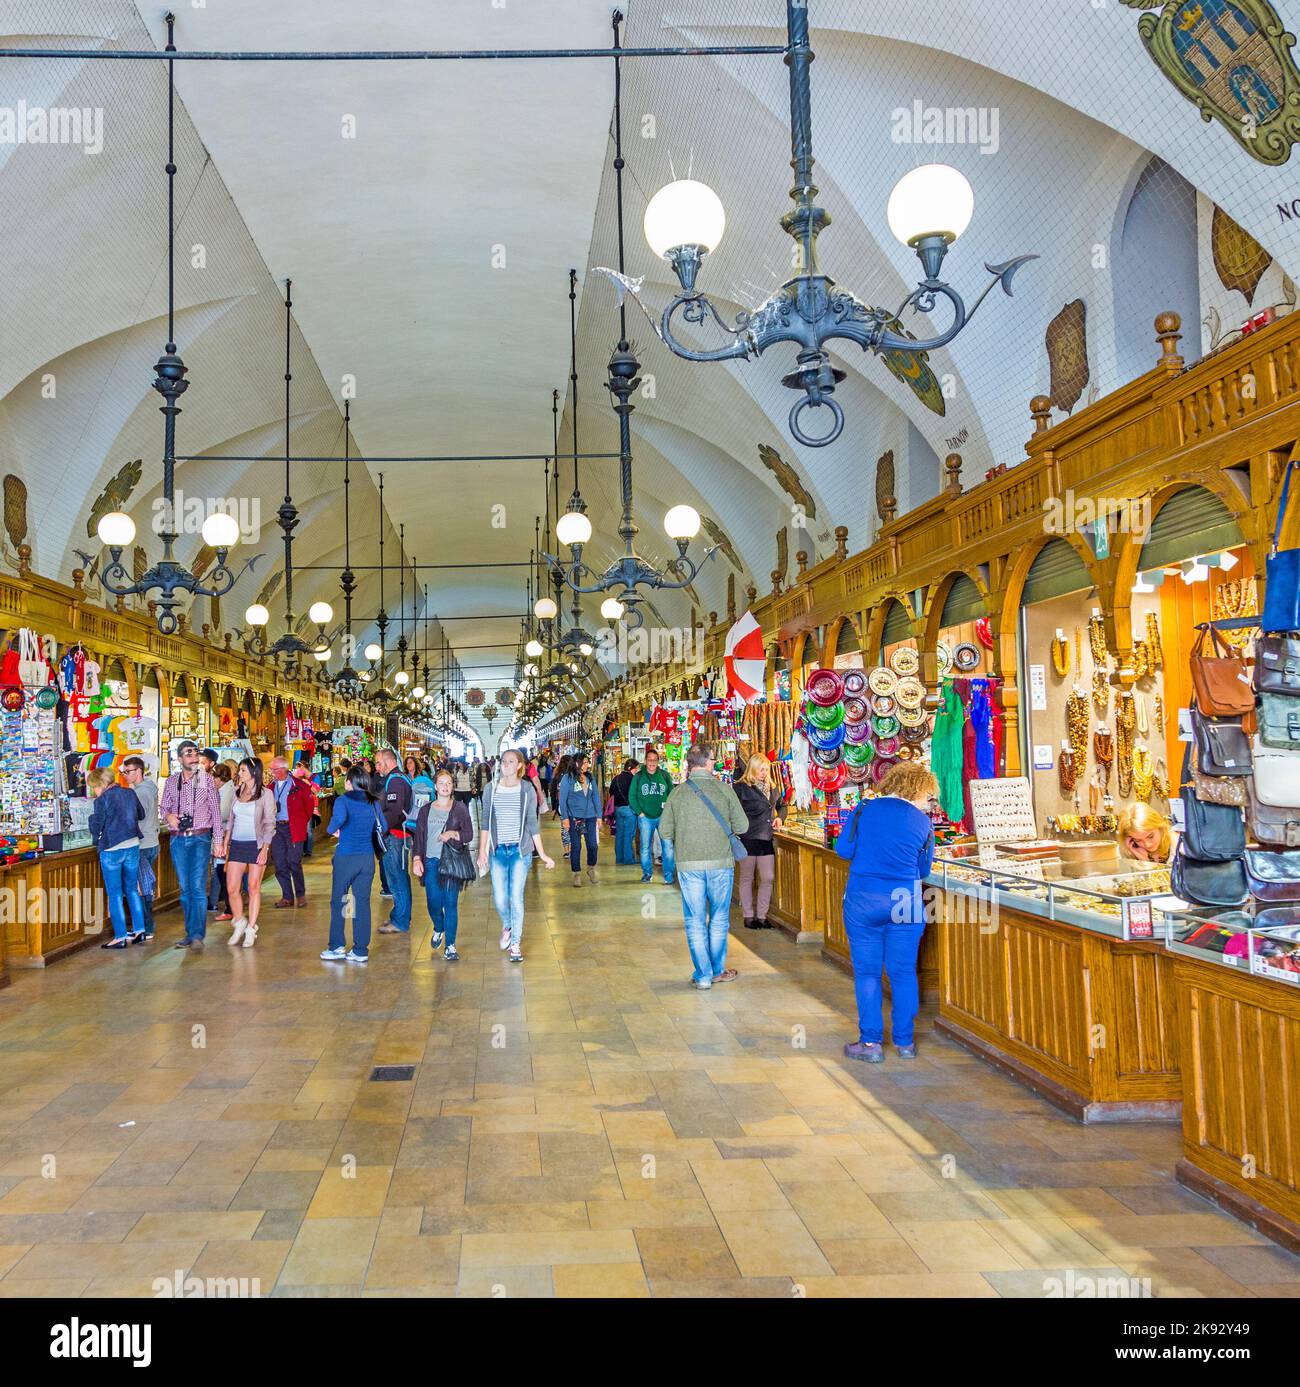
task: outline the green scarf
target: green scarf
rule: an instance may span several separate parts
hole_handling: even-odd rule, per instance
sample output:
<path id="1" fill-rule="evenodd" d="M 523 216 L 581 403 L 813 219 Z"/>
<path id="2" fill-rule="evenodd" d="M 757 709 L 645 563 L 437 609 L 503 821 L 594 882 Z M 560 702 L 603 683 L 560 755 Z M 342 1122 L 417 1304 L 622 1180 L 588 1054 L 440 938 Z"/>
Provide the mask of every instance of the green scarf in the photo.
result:
<path id="1" fill-rule="evenodd" d="M 939 783 L 939 800 L 944 813 L 952 823 L 959 823 L 963 819 L 965 811 L 962 774 L 963 766 L 963 732 L 965 716 L 963 706 L 952 682 L 947 680 L 944 685 L 941 706 L 935 718 L 931 748 L 931 768 Z"/>

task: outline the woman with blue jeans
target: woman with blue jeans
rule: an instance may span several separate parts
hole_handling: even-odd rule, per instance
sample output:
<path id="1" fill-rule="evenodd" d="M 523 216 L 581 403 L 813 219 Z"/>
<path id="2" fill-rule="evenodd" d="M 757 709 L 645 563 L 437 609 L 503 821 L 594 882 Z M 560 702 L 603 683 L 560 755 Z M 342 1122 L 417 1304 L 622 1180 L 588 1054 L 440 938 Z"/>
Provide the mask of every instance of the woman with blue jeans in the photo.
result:
<path id="1" fill-rule="evenodd" d="M 570 857 L 574 888 L 582 886 L 582 845 L 586 843 L 588 876 L 594 885 L 597 880 L 598 828 L 601 813 L 595 779 L 590 772 L 590 757 L 585 754 L 574 755 L 569 771 L 561 781 L 558 802 L 563 828 L 569 833 Z"/>
<path id="2" fill-rule="evenodd" d="M 467 847 L 473 842 L 474 830 L 469 805 L 456 800 L 454 776 L 448 769 L 437 773 L 433 799 L 421 808 L 417 817 L 413 841 L 413 872 L 425 883 L 426 900 L 432 924 L 431 944 L 435 953 L 445 940 L 445 959 L 450 962 L 459 960 L 456 944 L 458 929 L 458 897 L 464 883 L 455 878 L 444 876 L 441 870 L 442 850 L 447 843 L 456 842 Z"/>
<path id="3" fill-rule="evenodd" d="M 510 962 L 522 962 L 521 944 L 524 909 L 524 889 L 534 850 L 548 870 L 556 865 L 545 851 L 538 827 L 538 799 L 532 783 L 523 776 L 525 761 L 522 753 L 511 748 L 501 755 L 499 780 L 484 787 L 479 852 L 480 871 L 490 870 L 494 904 L 502 924 L 499 948 L 509 951 Z"/>
<path id="4" fill-rule="evenodd" d="M 370 895 L 375 873 L 374 832 L 385 820 L 374 795 L 372 777 L 359 763 L 348 772 L 348 791 L 334 802 L 329 832 L 338 839 L 332 863 L 331 916 L 328 947 L 319 955 L 323 960 L 367 964 L 371 933 Z M 351 951 L 346 948 L 345 899 L 350 891 L 353 944 Z"/>
<path id="5" fill-rule="evenodd" d="M 939 792 L 938 779 L 925 767 L 910 762 L 897 764 L 882 778 L 876 798 L 860 803 L 836 843 L 836 854 L 851 863 L 842 907 L 853 970 L 859 1018 L 860 1040 L 843 1046 L 846 1057 L 871 1063 L 883 1062 L 882 972 L 890 976 L 892 1041 L 900 1058 L 915 1058 L 914 1024 L 920 1001 L 916 962 L 925 921 L 922 879 L 931 871 L 935 837 L 927 809 Z"/>
<path id="6" fill-rule="evenodd" d="M 95 803 L 89 816 L 88 827 L 98 853 L 114 938 L 101 945 L 103 949 L 122 949 L 145 938 L 145 919 L 137 882 L 140 858 L 141 824 L 145 812 L 134 791 L 118 785 L 111 769 L 99 766 L 88 773 L 87 784 Z M 131 929 L 128 933 L 123 902 L 124 895 L 131 919 Z"/>

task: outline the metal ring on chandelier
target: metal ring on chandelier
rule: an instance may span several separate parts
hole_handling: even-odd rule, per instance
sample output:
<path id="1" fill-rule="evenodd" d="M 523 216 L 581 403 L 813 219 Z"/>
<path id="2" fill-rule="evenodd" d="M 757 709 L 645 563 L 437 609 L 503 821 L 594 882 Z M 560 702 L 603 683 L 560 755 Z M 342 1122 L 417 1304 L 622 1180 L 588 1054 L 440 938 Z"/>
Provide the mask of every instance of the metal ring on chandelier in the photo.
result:
<path id="1" fill-rule="evenodd" d="M 803 445 L 811 447 L 822 447 L 834 442 L 843 430 L 845 418 L 842 408 L 833 397 L 823 396 L 820 400 L 807 397 L 797 402 L 790 411 L 788 422 L 792 436 Z M 804 432 L 799 426 L 798 419 L 802 412 L 809 407 L 828 406 L 835 422 L 831 430 L 823 436 L 814 437 Z"/>

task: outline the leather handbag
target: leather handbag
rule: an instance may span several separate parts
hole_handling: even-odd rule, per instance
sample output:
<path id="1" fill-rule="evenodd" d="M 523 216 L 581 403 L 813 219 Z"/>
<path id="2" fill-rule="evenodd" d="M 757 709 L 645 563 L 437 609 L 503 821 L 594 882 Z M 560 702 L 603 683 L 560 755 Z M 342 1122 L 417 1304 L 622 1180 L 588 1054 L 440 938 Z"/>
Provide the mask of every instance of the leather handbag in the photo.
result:
<path id="1" fill-rule="evenodd" d="M 1251 745 L 1238 717 L 1215 718 L 1205 717 L 1193 699 L 1190 714 L 1200 773 L 1209 776 L 1239 776 L 1250 773 L 1252 769 Z"/>
<path id="2" fill-rule="evenodd" d="M 1246 821 L 1251 837 L 1265 847 L 1300 848 L 1300 807 L 1275 806 L 1262 803 L 1255 792 L 1254 779 L 1246 782 L 1247 788 Z"/>
<path id="3" fill-rule="evenodd" d="M 1270 692 L 1264 692 L 1259 695 L 1259 707 L 1257 716 L 1258 732 L 1263 745 L 1270 748 L 1300 750 L 1300 696 Z"/>
<path id="4" fill-rule="evenodd" d="M 448 841 L 442 843 L 438 860 L 438 874 L 440 879 L 466 883 L 476 881 L 478 874 L 477 864 L 469 846 L 459 842 Z"/>
<path id="5" fill-rule="evenodd" d="M 1300 639 L 1276 633 L 1262 635 L 1257 639 L 1255 653 L 1254 681 L 1257 692 L 1267 692 L 1300 696 Z"/>
<path id="6" fill-rule="evenodd" d="M 1243 858 L 1219 863 L 1197 861 L 1187 851 L 1184 841 L 1180 839 L 1171 866 L 1171 889 L 1174 895 L 1191 903 L 1220 908 L 1231 908 L 1243 905 L 1250 895 Z"/>
<path id="7" fill-rule="evenodd" d="M 1300 808 L 1300 752 L 1265 747 L 1257 734 L 1255 741 L 1253 791 L 1261 803 L 1280 808 Z"/>
<path id="8" fill-rule="evenodd" d="M 1300 900 L 1300 851 L 1247 850 L 1245 857 L 1245 872 L 1251 894 L 1260 900 L 1272 903 L 1283 903 Z"/>
<path id="9" fill-rule="evenodd" d="M 1245 661 L 1226 644 L 1212 626 L 1202 626 L 1191 656 L 1190 668 L 1197 704 L 1207 716 L 1243 716 L 1254 708 L 1254 692 Z M 1210 648 L 1206 650 L 1207 636 Z"/>
<path id="10" fill-rule="evenodd" d="M 1201 800 L 1192 793 L 1189 777 L 1191 747 L 1184 752 L 1182 784 L 1182 801 L 1184 809 L 1184 839 L 1190 856 L 1202 862 L 1225 862 L 1242 856 L 1246 847 L 1244 819 L 1240 808 Z"/>
<path id="11" fill-rule="evenodd" d="M 1279 550 L 1279 546 L 1288 504 L 1289 490 L 1292 474 L 1300 464 L 1294 461 L 1288 463 L 1283 479 L 1276 522 L 1270 554 L 1267 558 L 1265 596 L 1261 625 L 1265 633 L 1300 631 L 1300 549 Z"/>
<path id="12" fill-rule="evenodd" d="M 1235 776 L 1209 776 L 1201 773 L 1194 753 L 1191 764 L 1191 782 L 1194 795 L 1204 802 L 1245 808 L 1247 800 L 1247 781 L 1245 777 Z"/>

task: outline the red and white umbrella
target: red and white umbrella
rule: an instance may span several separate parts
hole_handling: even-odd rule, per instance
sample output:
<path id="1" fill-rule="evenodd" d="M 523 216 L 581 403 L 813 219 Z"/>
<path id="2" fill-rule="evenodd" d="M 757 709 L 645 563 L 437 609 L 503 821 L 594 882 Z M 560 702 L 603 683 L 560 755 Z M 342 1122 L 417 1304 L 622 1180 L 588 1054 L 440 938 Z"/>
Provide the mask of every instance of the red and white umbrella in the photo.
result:
<path id="1" fill-rule="evenodd" d="M 747 611 L 731 627 L 726 641 L 724 661 L 728 690 L 743 703 L 754 702 L 761 696 L 765 683 L 766 653 L 760 626 L 751 612 Z"/>

